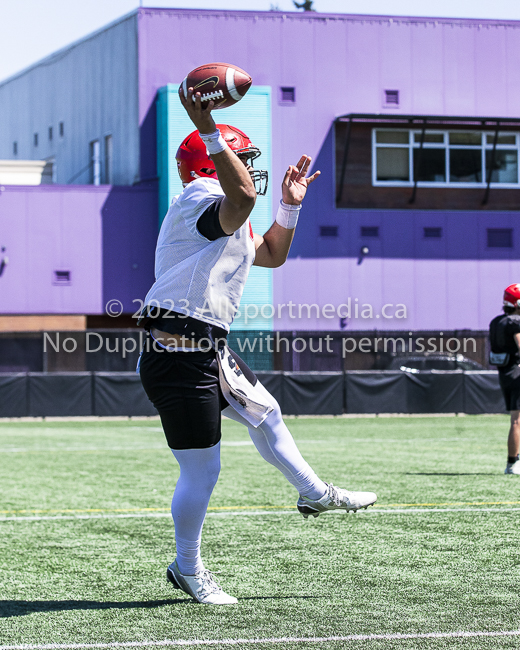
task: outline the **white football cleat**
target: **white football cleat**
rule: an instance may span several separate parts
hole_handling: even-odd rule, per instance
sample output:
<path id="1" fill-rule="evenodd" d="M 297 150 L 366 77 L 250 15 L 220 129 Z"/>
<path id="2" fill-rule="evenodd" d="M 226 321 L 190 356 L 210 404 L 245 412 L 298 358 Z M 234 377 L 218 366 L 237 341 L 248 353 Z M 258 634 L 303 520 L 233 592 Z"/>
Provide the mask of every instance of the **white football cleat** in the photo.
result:
<path id="1" fill-rule="evenodd" d="M 167 579 L 176 589 L 180 589 L 191 596 L 198 602 L 204 604 L 225 605 L 238 603 L 237 599 L 225 593 L 219 585 L 217 584 L 209 570 L 204 570 L 194 575 L 181 575 L 176 560 L 167 568 Z"/>
<path id="2" fill-rule="evenodd" d="M 349 491 L 336 487 L 331 484 L 326 484 L 328 488 L 327 492 L 323 497 L 318 500 L 313 500 L 300 495 L 296 506 L 305 519 L 310 515 L 317 517 L 321 512 L 325 512 L 331 510 L 342 509 L 355 512 L 362 508 L 366 509 L 375 503 L 377 499 L 376 494 L 371 492 L 357 492 Z"/>
<path id="3" fill-rule="evenodd" d="M 506 468 L 504 472 L 505 474 L 509 474 L 520 475 L 520 460 L 518 460 L 513 463 L 507 463 Z"/>

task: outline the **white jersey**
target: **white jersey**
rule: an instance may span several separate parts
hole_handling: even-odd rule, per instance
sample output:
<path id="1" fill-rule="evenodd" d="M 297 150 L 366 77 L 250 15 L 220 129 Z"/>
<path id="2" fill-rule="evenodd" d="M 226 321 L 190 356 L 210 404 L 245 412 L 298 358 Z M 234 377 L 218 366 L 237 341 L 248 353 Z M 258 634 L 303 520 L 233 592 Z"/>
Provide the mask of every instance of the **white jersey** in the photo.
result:
<path id="1" fill-rule="evenodd" d="M 155 266 L 155 282 L 145 298 L 145 305 L 158 306 L 215 325 L 228 331 L 238 308 L 245 283 L 255 256 L 253 233 L 249 219 L 230 236 L 210 241 L 197 230 L 197 221 L 206 209 L 216 200 L 225 195 L 217 179 L 199 178 L 188 184 L 181 194 L 174 198 L 160 230 L 156 251 Z"/>

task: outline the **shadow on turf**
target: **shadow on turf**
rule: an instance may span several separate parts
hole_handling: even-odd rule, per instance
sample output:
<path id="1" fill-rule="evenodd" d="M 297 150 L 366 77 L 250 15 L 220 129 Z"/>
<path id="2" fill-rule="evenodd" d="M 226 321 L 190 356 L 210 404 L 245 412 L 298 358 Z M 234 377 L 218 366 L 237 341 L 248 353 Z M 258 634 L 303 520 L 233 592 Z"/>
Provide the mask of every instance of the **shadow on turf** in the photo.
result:
<path id="1" fill-rule="evenodd" d="M 473 472 L 469 473 L 469 472 L 465 473 L 459 472 L 455 473 L 455 472 L 451 473 L 445 472 L 406 472 L 405 475 L 431 476 L 496 476 L 498 473 L 487 473 Z"/>
<path id="2" fill-rule="evenodd" d="M 8 617 L 21 616 L 36 612 L 64 611 L 71 610 L 123 609 L 132 608 L 155 608 L 170 605 L 178 604 L 186 602 L 185 598 L 180 599 L 168 599 L 151 601 L 117 602 L 85 601 L 75 600 L 53 601 L 34 601 L 0 600 L 0 617 Z"/>
<path id="3" fill-rule="evenodd" d="M 137 608 L 155 608 L 169 605 L 184 604 L 197 604 L 187 596 L 186 598 L 157 600 L 153 601 L 132 601 L 112 602 L 90 601 L 67 600 L 63 601 L 13 601 L 0 600 L 0 618 L 20 616 L 26 615 L 37 612 L 80 610 L 122 609 Z M 303 599 L 319 598 L 314 596 L 253 596 L 241 598 L 240 601 L 251 600 L 269 600 L 292 599 L 296 598 Z"/>

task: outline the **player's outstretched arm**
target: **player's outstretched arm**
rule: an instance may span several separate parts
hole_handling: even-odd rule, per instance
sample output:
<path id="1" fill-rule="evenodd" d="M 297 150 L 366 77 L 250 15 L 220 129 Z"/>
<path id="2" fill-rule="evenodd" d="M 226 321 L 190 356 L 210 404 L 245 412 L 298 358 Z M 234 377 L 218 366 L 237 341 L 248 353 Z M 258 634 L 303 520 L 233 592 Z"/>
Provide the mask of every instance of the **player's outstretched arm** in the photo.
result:
<path id="1" fill-rule="evenodd" d="M 299 208 L 310 184 L 322 173 L 318 170 L 310 177 L 306 177 L 312 158 L 303 154 L 296 166 L 289 166 L 282 183 L 282 202 L 275 221 L 267 232 L 262 236 L 255 234 L 256 257 L 254 264 L 258 266 L 273 268 L 281 266 L 286 260 L 293 239 Z"/>
<path id="2" fill-rule="evenodd" d="M 219 220 L 222 228 L 227 235 L 232 234 L 244 224 L 255 205 L 256 193 L 252 179 L 243 163 L 233 151 L 227 146 L 221 153 L 210 154 L 215 166 L 219 182 L 225 195 L 219 210 Z M 201 103 L 201 94 L 193 92 L 193 88 L 188 88 L 188 96 L 184 97 L 182 85 L 179 90 L 179 97 L 186 111 L 200 134 L 210 134 L 218 130 L 211 114 L 214 102 L 210 101 L 207 108 L 203 109 Z"/>

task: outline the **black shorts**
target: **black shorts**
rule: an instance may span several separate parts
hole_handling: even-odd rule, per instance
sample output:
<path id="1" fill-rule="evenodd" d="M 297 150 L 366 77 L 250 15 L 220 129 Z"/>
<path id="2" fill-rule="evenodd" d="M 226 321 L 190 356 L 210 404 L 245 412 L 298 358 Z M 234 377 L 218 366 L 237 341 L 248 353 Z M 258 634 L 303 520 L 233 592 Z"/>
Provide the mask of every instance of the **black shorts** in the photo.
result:
<path id="1" fill-rule="evenodd" d="M 158 411 L 169 447 L 175 449 L 209 448 L 221 440 L 221 411 L 229 405 L 220 391 L 218 364 L 215 351 L 203 352 L 172 352 L 147 343 L 144 348 L 140 364 L 141 381 L 148 397 Z M 235 353 L 229 350 L 251 385 L 256 385 L 257 378 L 244 361 Z"/>
<path id="2" fill-rule="evenodd" d="M 520 374 L 520 372 L 517 366 L 506 371 L 499 371 L 499 378 L 500 384 L 505 401 L 507 411 L 520 410 L 520 376 L 516 376 Z"/>

